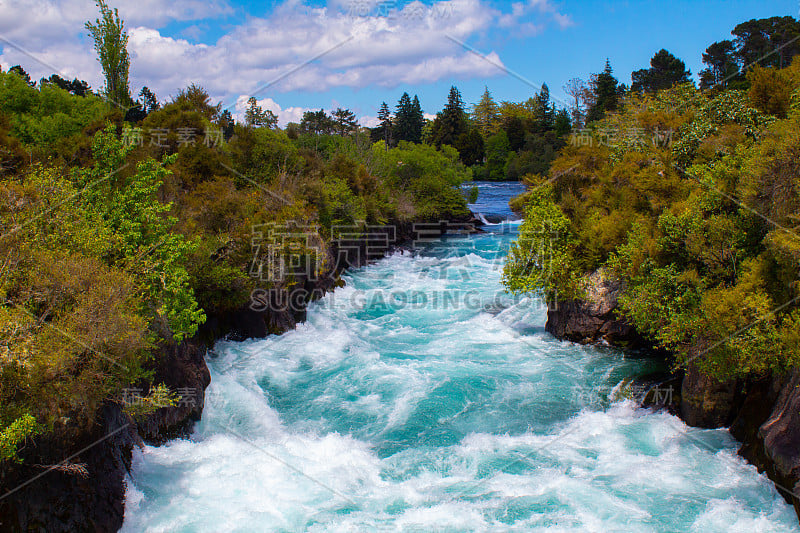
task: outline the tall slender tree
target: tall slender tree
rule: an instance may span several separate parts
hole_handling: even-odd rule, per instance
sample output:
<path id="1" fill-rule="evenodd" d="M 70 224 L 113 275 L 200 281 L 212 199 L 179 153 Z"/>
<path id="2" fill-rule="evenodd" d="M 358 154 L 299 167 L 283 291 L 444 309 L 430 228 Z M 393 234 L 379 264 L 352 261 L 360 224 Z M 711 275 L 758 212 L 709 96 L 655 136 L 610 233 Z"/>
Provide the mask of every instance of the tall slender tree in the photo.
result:
<path id="1" fill-rule="evenodd" d="M 534 118 L 537 130 L 543 132 L 552 130 L 554 125 L 555 112 L 554 107 L 551 101 L 549 87 L 544 83 L 535 98 Z"/>
<path id="2" fill-rule="evenodd" d="M 457 140 L 461 134 L 467 132 L 468 126 L 463 101 L 460 93 L 454 85 L 450 90 L 447 103 L 442 111 L 438 113 L 433 125 L 432 132 L 433 141 L 436 146 L 447 145 L 455 146 Z"/>
<path id="3" fill-rule="evenodd" d="M 607 60 L 603 72 L 593 75 L 590 82 L 591 91 L 593 95 L 593 104 L 588 111 L 586 119 L 586 123 L 601 119 L 607 111 L 613 111 L 617 109 L 621 91 L 621 87 L 618 81 L 613 75 L 613 71 L 609 61 Z"/>
<path id="4" fill-rule="evenodd" d="M 579 78 L 572 78 L 567 83 L 563 89 L 572 99 L 572 103 L 570 111 L 571 115 L 571 120 L 573 127 L 578 128 L 582 126 L 586 101 L 585 99 L 588 92 L 588 88 L 583 80 Z"/>
<path id="5" fill-rule="evenodd" d="M 422 138 L 422 130 L 425 124 L 424 114 L 418 97 L 416 94 L 412 100 L 411 113 L 411 141 L 415 143 L 420 143 Z"/>
<path id="6" fill-rule="evenodd" d="M 119 16 L 116 8 L 112 11 L 103 0 L 98 0 L 97 5 L 100 11 L 100 18 L 96 19 L 95 23 L 87 22 L 85 26 L 93 39 L 95 50 L 104 73 L 105 81 L 104 95 L 112 103 L 124 108 L 130 107 L 132 103 L 129 86 L 129 77 L 130 57 L 127 49 L 128 35 L 124 28 L 124 22 Z"/>
<path id="7" fill-rule="evenodd" d="M 392 126 L 392 115 L 386 102 L 382 102 L 381 106 L 378 113 L 378 117 L 383 135 L 383 139 L 387 149 L 390 143 Z"/>
<path id="8" fill-rule="evenodd" d="M 480 101 L 474 105 L 471 113 L 473 121 L 484 139 L 488 139 L 489 136 L 496 131 L 498 120 L 498 107 L 487 86 L 481 97 Z"/>
<path id="9" fill-rule="evenodd" d="M 414 119 L 413 104 L 408 92 L 404 92 L 396 106 L 394 125 L 394 136 L 397 141 L 414 141 L 414 127 L 413 123 Z"/>
<path id="10" fill-rule="evenodd" d="M 231 113 L 228 109 L 224 109 L 221 113 L 217 121 L 217 123 L 222 131 L 225 141 L 227 141 L 233 136 L 235 123 L 233 117 Z"/>

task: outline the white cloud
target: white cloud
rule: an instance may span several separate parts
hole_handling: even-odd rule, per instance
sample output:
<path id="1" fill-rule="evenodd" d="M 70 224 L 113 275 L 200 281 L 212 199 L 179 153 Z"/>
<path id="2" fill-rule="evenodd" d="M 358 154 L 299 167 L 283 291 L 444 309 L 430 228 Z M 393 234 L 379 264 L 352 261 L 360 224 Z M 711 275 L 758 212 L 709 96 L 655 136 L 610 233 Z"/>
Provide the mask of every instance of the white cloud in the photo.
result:
<path id="1" fill-rule="evenodd" d="M 378 126 L 380 124 L 380 120 L 375 116 L 362 116 L 358 117 L 359 123 L 361 126 L 373 128 Z"/>
<path id="2" fill-rule="evenodd" d="M 283 128 L 290 122 L 300 123 L 303 114 L 312 109 L 301 107 L 288 107 L 284 109 L 273 98 L 257 99 L 257 103 L 262 109 L 272 111 L 278 118 L 278 125 Z M 244 122 L 244 115 L 247 105 L 248 95 L 240 95 L 236 100 L 235 105 L 231 111 L 235 119 L 240 122 Z"/>
<path id="3" fill-rule="evenodd" d="M 540 34 L 550 23 L 554 23 L 562 30 L 574 25 L 572 18 L 567 14 L 561 13 L 555 4 L 550 0 L 528 0 L 524 2 L 514 2 L 510 13 L 498 15 L 498 26 L 505 28 L 510 28 L 517 34 L 526 36 Z"/>
<path id="4" fill-rule="evenodd" d="M 522 18 L 539 13 L 561 27 L 572 22 L 547 0 L 529 0 L 512 4 L 510 13 L 502 13 L 479 0 L 443 0 L 427 5 L 415 0 L 399 9 L 386 10 L 391 3 L 375 0 L 366 12 L 352 7 L 363 4 L 349 0 L 335 0 L 323 8 L 311 7 L 298 0 L 288 0 L 278 5 L 266 18 L 251 17 L 211 44 L 194 43 L 182 38 L 166 36 L 158 29 L 171 20 L 195 21 L 232 14 L 233 10 L 226 0 L 178 0 L 167 4 L 159 0 L 120 0 L 120 13 L 129 28 L 132 88 L 135 92 L 146 84 L 162 99 L 193 82 L 203 86 L 226 107 L 235 104 L 242 94 L 260 97 L 291 91 L 319 92 L 339 87 L 361 88 L 368 86 L 394 87 L 454 79 L 484 78 L 503 75 L 501 58 L 491 51 L 487 61 L 466 50 L 449 38 L 465 41 L 516 21 L 519 27 L 525 27 Z M 6 67 L 20 62 L 35 78 L 55 72 L 88 80 L 97 89 L 101 84 L 100 72 L 83 25 L 85 20 L 96 17 L 94 6 L 84 0 L 15 0 L 0 3 L 0 34 L 32 51 L 38 62 L 10 46 L 4 45 L 0 61 Z M 286 116 L 302 114 L 300 107 L 281 110 Z M 527 30 L 538 33 L 541 20 Z M 191 26 L 184 35 L 193 35 Z"/>
<path id="5" fill-rule="evenodd" d="M 19 63 L 36 79 L 55 73 L 71 78 L 76 77 L 87 80 L 95 89 L 99 89 L 102 83 L 101 71 L 84 23 L 98 17 L 97 9 L 93 2 L 85 0 L 2 0 L 0 4 L 0 46 L 4 50 L 0 56 L 0 64 L 5 69 Z M 171 21 L 187 21 L 205 19 L 232 14 L 234 9 L 224 0 L 177 0 L 169 2 L 158 0 L 116 0 L 114 4 L 132 37 L 136 25 L 143 25 L 149 28 L 159 27 Z M 162 65 L 161 76 L 170 70 Z M 169 90 L 177 89 L 179 85 Z"/>

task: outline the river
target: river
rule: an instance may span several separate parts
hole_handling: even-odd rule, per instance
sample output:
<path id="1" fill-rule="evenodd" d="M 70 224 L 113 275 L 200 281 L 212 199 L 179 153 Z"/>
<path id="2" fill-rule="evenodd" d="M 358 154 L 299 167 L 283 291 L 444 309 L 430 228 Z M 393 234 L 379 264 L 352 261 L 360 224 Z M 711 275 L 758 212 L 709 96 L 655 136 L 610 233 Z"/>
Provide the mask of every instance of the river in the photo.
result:
<path id="1" fill-rule="evenodd" d="M 481 194 L 472 210 L 504 223 L 487 226 L 487 233 L 421 244 L 417 253 L 397 253 L 344 276 L 347 285 L 310 306 L 307 322 L 282 335 L 242 342 L 218 342 L 206 357 L 212 376 L 203 417 L 190 438 L 136 450 L 128 486 L 124 531 L 183 532 L 208 531 L 740 531 L 745 532 L 798 531 L 796 515 L 765 477 L 736 454 L 737 444 L 727 431 L 690 428 L 670 414 L 640 408 L 624 396 L 622 381 L 658 369 L 658 363 L 614 348 L 560 342 L 545 332 L 546 310 L 536 298 L 511 298 L 500 285 L 503 254 L 519 228 L 506 202 L 521 190 L 518 184 L 477 183 Z"/>

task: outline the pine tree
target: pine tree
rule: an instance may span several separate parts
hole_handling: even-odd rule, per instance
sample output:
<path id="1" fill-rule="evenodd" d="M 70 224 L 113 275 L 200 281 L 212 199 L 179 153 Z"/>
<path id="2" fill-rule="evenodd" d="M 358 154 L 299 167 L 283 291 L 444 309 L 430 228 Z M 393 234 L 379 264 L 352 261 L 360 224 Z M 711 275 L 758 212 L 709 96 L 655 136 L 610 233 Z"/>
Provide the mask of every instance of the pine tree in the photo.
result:
<path id="1" fill-rule="evenodd" d="M 550 99 L 550 94 L 549 87 L 545 84 L 543 84 L 540 91 L 535 98 L 535 105 L 534 118 L 536 122 L 536 126 L 539 131 L 543 132 L 552 130 L 554 125 L 555 112 L 554 107 Z"/>
<path id="2" fill-rule="evenodd" d="M 227 141 L 233 136 L 235 123 L 230 111 L 226 109 L 220 115 L 217 123 L 222 131 L 223 135 L 225 141 Z"/>
<path id="3" fill-rule="evenodd" d="M 666 50 L 662 49 L 656 53 L 650 61 L 651 68 L 647 69 L 641 69 L 632 73 L 632 84 L 631 89 L 640 92 L 655 92 L 662 89 L 667 89 L 678 83 L 686 83 L 690 81 L 691 72 L 685 68 L 685 63 Z"/>
<path id="4" fill-rule="evenodd" d="M 160 108 L 156 95 L 146 86 L 141 89 L 139 96 L 142 98 L 142 104 L 144 112 L 148 114 Z"/>
<path id="5" fill-rule="evenodd" d="M 607 59 L 605 67 L 602 73 L 593 75 L 590 84 L 593 95 L 594 102 L 587 114 L 586 121 L 588 123 L 602 118 L 607 111 L 612 111 L 616 110 L 619 102 L 620 92 L 620 86 L 617 79 L 613 76 L 613 72 L 609 61 Z"/>
<path id="6" fill-rule="evenodd" d="M 414 117 L 413 104 L 408 93 L 404 92 L 397 104 L 396 108 L 394 126 L 394 134 L 397 141 L 414 141 Z"/>
<path id="7" fill-rule="evenodd" d="M 489 136 L 496 131 L 498 119 L 498 107 L 487 87 L 486 88 L 479 102 L 473 106 L 472 115 L 473 120 L 484 139 L 488 139 Z"/>
<path id="8" fill-rule="evenodd" d="M 255 97 L 250 97 L 248 100 L 248 106 L 245 112 L 245 121 L 248 126 L 257 127 L 264 127 L 273 128 L 277 126 L 278 118 L 271 110 L 264 110 L 259 106 Z"/>
<path id="9" fill-rule="evenodd" d="M 423 111 L 421 107 L 419 99 L 416 94 L 412 102 L 411 113 L 411 141 L 415 143 L 420 143 L 422 139 L 422 130 L 425 124 L 425 120 Z"/>
<path id="10" fill-rule="evenodd" d="M 466 132 L 468 127 L 463 101 L 460 93 L 454 85 L 450 90 L 448 97 L 448 101 L 443 110 L 439 113 L 434 121 L 433 128 L 433 141 L 436 146 L 447 145 L 455 146 L 457 140 L 461 134 Z"/>
<path id="11" fill-rule="evenodd" d="M 336 108 L 331 114 L 336 132 L 341 136 L 344 136 L 357 130 L 358 126 L 358 122 L 354 113 L 348 109 Z"/>
<path id="12" fill-rule="evenodd" d="M 735 48 L 732 41 L 728 40 L 725 40 L 711 44 L 702 55 L 703 63 L 708 67 L 699 73 L 701 89 L 709 89 L 720 84 L 720 88 L 725 88 L 731 80 L 737 77 L 739 70 L 735 54 Z"/>
<path id="13" fill-rule="evenodd" d="M 383 132 L 383 139 L 387 147 L 389 146 L 391 137 L 392 122 L 392 118 L 391 113 L 386 102 L 382 102 L 380 109 L 378 113 L 378 118 L 380 122 L 380 127 Z"/>
<path id="14" fill-rule="evenodd" d="M 452 86 L 448 95 L 448 101 L 445 107 L 444 111 L 450 114 L 454 117 L 459 116 L 457 117 L 463 118 L 464 110 L 464 104 L 459 90 L 454 86 Z"/>
<path id="15" fill-rule="evenodd" d="M 27 73 L 21 65 L 15 65 L 10 68 L 8 72 L 16 74 L 18 76 L 30 86 L 33 87 L 36 85 L 36 82 L 32 81 L 29 74 Z"/>

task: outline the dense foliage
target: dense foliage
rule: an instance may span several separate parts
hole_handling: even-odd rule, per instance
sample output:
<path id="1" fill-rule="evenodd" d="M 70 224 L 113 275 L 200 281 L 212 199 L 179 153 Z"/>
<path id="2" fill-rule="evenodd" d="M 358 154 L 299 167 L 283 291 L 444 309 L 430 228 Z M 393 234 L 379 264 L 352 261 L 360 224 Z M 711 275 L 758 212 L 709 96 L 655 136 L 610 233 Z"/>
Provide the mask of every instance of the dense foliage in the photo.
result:
<path id="1" fill-rule="evenodd" d="M 619 312 L 656 344 L 673 352 L 679 365 L 696 364 L 707 374 L 720 378 L 761 375 L 800 364 L 800 306 L 796 303 L 800 297 L 800 112 L 800 59 L 788 69 L 756 68 L 747 73 L 748 90 L 701 92 L 688 83 L 650 94 L 626 93 L 618 109 L 592 125 L 590 142 L 564 147 L 547 177 L 530 176 L 532 190 L 524 198 L 526 219 L 505 270 L 506 285 L 515 292 L 543 291 L 550 300 L 580 297 L 581 280 L 599 267 L 625 284 Z M 544 242 L 542 225 L 550 227 L 557 236 Z"/>
<path id="2" fill-rule="evenodd" d="M 372 143 L 349 110 L 309 113 L 299 131 L 278 130 L 274 116 L 250 99 L 244 124 L 238 124 L 197 85 L 188 87 L 162 105 L 146 87 L 130 111 L 121 110 L 80 84 L 60 80 L 31 83 L 17 70 L 0 74 L 0 461 L 17 461 L 28 440 L 46 432 L 66 443 L 90 427 L 104 402 L 121 402 L 127 388 L 139 387 L 144 398 L 125 408 L 132 416 L 142 416 L 176 400 L 163 385 L 151 382 L 159 345 L 177 343 L 196 334 L 208 315 L 248 306 L 253 289 L 287 289 L 297 278 L 253 278 L 254 234 L 267 224 L 317 232 L 319 246 L 301 250 L 320 269 L 331 269 L 324 253 L 341 225 L 356 233 L 374 224 L 402 224 L 469 216 L 460 184 L 472 176 L 455 149 L 405 142 L 388 148 L 385 142 Z M 118 87 L 127 91 L 127 79 L 118 79 Z M 265 258 L 274 263 L 287 259 L 279 256 Z"/>

